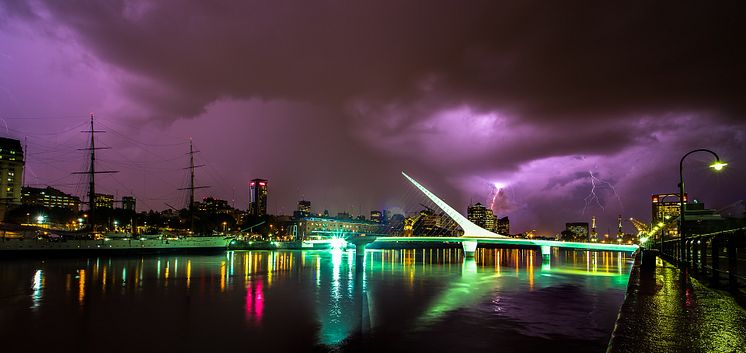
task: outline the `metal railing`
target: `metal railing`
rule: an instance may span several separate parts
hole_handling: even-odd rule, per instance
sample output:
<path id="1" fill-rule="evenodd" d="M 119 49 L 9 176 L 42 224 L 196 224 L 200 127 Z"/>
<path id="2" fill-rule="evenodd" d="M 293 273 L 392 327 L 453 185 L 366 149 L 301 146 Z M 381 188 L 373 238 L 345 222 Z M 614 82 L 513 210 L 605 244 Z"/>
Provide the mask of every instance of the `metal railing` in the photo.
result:
<path id="1" fill-rule="evenodd" d="M 724 281 L 732 288 L 736 289 L 746 287 L 746 228 L 741 228 L 706 234 L 695 234 L 688 237 L 683 247 L 684 255 L 682 258 L 682 244 L 678 238 L 664 241 L 661 247 L 662 255 L 670 262 L 682 265 L 680 259 L 684 258 L 683 265 L 691 271 L 704 277 L 708 277 L 713 284 L 720 285 Z"/>

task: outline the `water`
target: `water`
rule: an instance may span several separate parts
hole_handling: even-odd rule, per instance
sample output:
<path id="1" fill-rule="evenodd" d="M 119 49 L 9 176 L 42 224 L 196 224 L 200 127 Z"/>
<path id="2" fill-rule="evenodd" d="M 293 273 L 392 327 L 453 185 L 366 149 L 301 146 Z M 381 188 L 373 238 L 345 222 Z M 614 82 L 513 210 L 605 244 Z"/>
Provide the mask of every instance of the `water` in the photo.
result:
<path id="1" fill-rule="evenodd" d="M 535 352 L 541 350 L 577 352 L 604 352 L 624 295 L 632 259 L 627 254 L 610 252 L 565 251 L 555 249 L 548 264 L 537 251 L 510 249 L 480 249 L 475 259 L 464 260 L 457 249 L 367 251 L 364 264 L 357 264 L 353 251 L 238 251 L 209 256 L 96 257 L 81 259 L 0 260 L 0 343 L 6 352 L 210 352 L 219 350 L 277 352 L 337 351 L 404 352 Z"/>

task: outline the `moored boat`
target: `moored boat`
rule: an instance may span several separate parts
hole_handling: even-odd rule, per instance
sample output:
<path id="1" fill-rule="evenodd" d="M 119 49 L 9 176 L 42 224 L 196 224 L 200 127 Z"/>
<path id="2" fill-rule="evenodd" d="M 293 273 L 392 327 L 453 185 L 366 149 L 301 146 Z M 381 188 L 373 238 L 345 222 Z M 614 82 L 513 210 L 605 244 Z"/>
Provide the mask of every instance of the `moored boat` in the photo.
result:
<path id="1" fill-rule="evenodd" d="M 110 254 L 120 253 L 129 254 L 161 253 L 170 252 L 217 252 L 224 251 L 233 238 L 221 236 L 195 236 L 179 238 L 106 238 L 93 240 L 89 239 L 61 239 L 57 240 L 47 239 L 6 239 L 0 242 L 0 256 L 4 257 L 12 255 L 37 254 L 99 254 L 103 253 Z"/>

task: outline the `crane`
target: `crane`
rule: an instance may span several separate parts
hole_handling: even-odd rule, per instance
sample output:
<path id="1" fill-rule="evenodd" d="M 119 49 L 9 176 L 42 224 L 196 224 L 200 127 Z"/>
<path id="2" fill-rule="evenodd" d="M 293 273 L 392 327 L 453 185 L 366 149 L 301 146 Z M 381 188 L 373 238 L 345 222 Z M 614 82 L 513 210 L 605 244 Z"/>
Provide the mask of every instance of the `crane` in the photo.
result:
<path id="1" fill-rule="evenodd" d="M 649 225 L 645 223 L 634 218 L 630 217 L 629 220 L 637 230 L 638 232 L 637 236 L 638 238 L 648 233 L 650 229 Z"/>

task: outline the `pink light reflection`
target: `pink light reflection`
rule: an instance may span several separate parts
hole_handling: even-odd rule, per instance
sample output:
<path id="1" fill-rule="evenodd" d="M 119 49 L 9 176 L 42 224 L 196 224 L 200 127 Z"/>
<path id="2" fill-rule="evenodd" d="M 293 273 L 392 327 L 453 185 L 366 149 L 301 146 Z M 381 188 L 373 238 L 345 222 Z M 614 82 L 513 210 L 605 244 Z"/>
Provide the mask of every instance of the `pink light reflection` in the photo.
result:
<path id="1" fill-rule="evenodd" d="M 261 322 L 263 314 L 264 304 L 264 300 L 262 284 L 260 281 L 254 287 L 250 282 L 247 287 L 245 310 L 246 310 L 246 320 L 251 323 L 258 326 Z"/>

